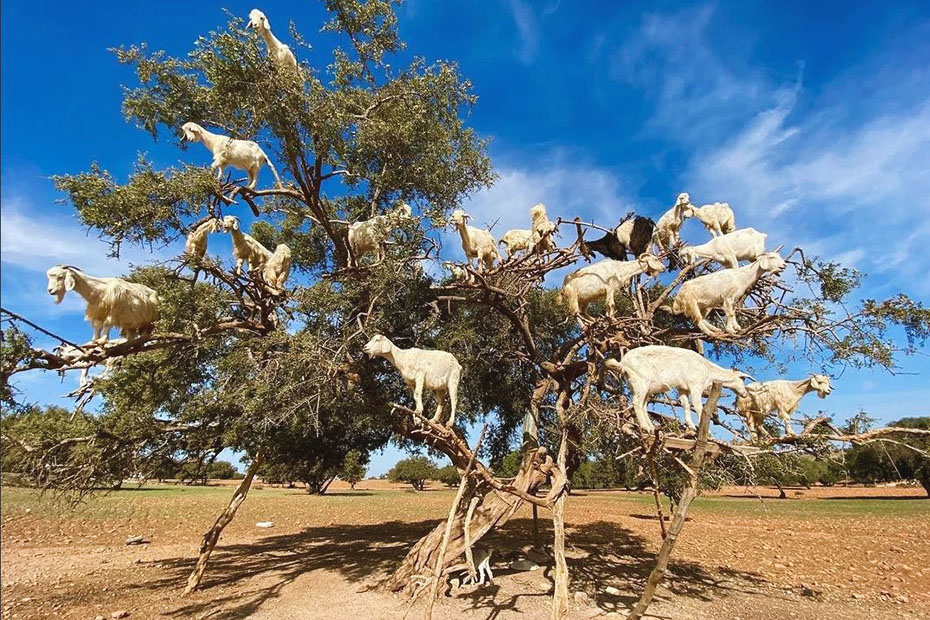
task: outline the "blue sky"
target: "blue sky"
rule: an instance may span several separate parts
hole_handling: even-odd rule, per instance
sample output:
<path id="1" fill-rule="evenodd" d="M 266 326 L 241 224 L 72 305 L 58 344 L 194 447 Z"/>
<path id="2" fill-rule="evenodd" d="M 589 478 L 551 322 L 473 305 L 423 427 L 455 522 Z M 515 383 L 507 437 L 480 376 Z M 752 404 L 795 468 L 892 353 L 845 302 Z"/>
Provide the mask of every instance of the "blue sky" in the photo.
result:
<path id="1" fill-rule="evenodd" d="M 630 209 L 655 217 L 671 205 L 678 192 L 687 190 L 698 205 L 723 199 L 734 207 L 738 225 L 768 231 L 771 241 L 841 261 L 868 273 L 864 295 L 881 298 L 900 291 L 930 303 L 930 34 L 930 6 L 925 2 L 839 2 L 621 3 L 500 1 L 427 2 L 416 0 L 399 9 L 400 30 L 411 52 L 432 59 L 456 59 L 481 98 L 469 121 L 492 140 L 491 155 L 500 178 L 494 187 L 471 198 L 466 206 L 478 222 L 500 221 L 496 232 L 525 225 L 526 211 L 534 202 L 546 202 L 551 215 L 583 216 L 609 226 Z M 99 275 L 117 274 L 153 258 L 147 249 L 126 250 L 120 262 L 105 259 L 105 247 L 82 229 L 51 187 L 50 175 L 84 170 L 94 159 L 121 177 L 142 150 L 158 165 L 210 161 L 200 146 L 181 151 L 167 138 L 157 142 L 124 121 L 120 111 L 120 86 L 133 78 L 105 49 L 141 41 L 178 56 L 187 52 L 197 36 L 226 23 L 223 7 L 244 18 L 255 4 L 239 2 L 166 4 L 113 2 L 47 3 L 14 1 L 2 3 L 2 75 L 0 133 L 2 192 L 2 303 L 75 340 L 90 335 L 79 299 L 69 295 L 59 307 L 45 294 L 44 270 L 58 262 L 73 263 Z M 930 361 L 926 352 L 902 360 L 902 374 L 845 371 L 828 401 L 805 400 L 808 411 L 821 407 L 843 418 L 863 407 L 882 420 L 928 414 Z M 308 58 L 322 65 L 329 43 L 317 31 L 324 17 L 317 2 L 259 4 L 280 38 L 290 43 L 285 24 L 291 18 L 315 47 Z M 19 386 L 34 400 L 53 402 L 77 380 L 36 374 L 22 379 Z M 380 474 L 398 457 L 396 449 L 375 458 L 370 471 Z M 707 234 L 695 221 L 685 226 L 684 238 L 700 242 Z M 178 246 L 153 249 L 157 259 L 177 254 Z M 210 251 L 225 253 L 220 237 Z M 453 259 L 459 251 L 452 242 L 446 250 Z"/>

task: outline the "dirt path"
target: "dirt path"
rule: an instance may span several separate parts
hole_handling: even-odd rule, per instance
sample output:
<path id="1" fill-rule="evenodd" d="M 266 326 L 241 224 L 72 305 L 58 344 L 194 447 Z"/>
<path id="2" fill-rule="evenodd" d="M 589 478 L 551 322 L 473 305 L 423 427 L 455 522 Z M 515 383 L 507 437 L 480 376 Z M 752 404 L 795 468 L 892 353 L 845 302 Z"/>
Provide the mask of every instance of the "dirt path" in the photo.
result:
<path id="1" fill-rule="evenodd" d="M 180 591 L 193 560 L 199 536 L 230 493 L 225 488 L 177 489 L 114 493 L 70 515 L 20 489 L 3 489 L 2 618 L 91 618 L 125 608 L 133 618 L 287 619 L 336 618 L 343 620 L 402 618 L 407 608 L 402 600 L 375 588 L 419 536 L 427 532 L 446 512 L 451 493 L 374 490 L 315 498 L 294 490 L 262 488 L 248 500 L 220 543 L 201 591 L 181 598 Z M 731 618 L 738 620 L 789 618 L 930 618 L 930 542 L 930 502 L 909 489 L 821 489 L 790 500 L 761 502 L 740 488 L 698 500 L 652 613 L 667 618 Z M 573 496 L 568 513 L 572 588 L 578 595 L 572 618 L 623 616 L 651 567 L 659 536 L 648 497 L 618 491 Z M 530 542 L 531 521 L 527 510 L 493 536 L 496 584 L 438 602 L 434 618 L 546 618 L 550 585 L 547 567 L 531 572 L 508 571 L 505 559 Z M 148 545 L 125 547 L 124 538 L 137 533 L 153 541 Z M 271 531 L 255 528 L 256 521 L 275 521 Z M 542 522 L 542 540 L 550 538 L 549 524 Z M 605 592 L 608 585 L 620 592 L 615 597 Z M 851 499 L 864 493 L 877 499 Z"/>

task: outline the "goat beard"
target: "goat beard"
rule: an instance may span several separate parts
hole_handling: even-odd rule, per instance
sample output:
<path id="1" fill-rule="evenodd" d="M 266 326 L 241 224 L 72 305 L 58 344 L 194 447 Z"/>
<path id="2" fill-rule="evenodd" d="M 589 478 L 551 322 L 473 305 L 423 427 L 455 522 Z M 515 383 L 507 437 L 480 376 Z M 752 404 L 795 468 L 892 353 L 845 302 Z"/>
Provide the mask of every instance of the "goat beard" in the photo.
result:
<path id="1" fill-rule="evenodd" d="M 62 290 L 55 293 L 54 292 L 55 299 L 55 303 L 59 305 L 62 301 L 65 295 L 65 291 Z"/>

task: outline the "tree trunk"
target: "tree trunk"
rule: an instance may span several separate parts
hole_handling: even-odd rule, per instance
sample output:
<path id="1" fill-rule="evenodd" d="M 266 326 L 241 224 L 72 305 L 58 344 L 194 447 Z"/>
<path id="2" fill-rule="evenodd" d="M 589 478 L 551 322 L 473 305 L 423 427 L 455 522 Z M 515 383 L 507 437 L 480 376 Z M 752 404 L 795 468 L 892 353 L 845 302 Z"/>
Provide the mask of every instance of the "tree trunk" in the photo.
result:
<path id="1" fill-rule="evenodd" d="M 479 499 L 470 524 L 470 542 L 474 544 L 490 531 L 506 523 L 524 501 L 510 494 L 496 492 L 487 483 L 481 482 L 475 487 L 473 496 Z M 385 584 L 386 589 L 393 591 L 412 588 L 411 579 L 416 575 L 427 575 L 435 565 L 446 526 L 445 520 L 417 542 Z M 462 501 L 454 517 L 442 564 L 447 565 L 465 552 L 464 523 L 469 503 Z M 517 489 L 531 494 L 547 479 L 532 467 L 532 455 L 524 458 L 524 464 L 513 484 Z"/>
<path id="2" fill-rule="evenodd" d="M 256 472 L 263 460 L 264 455 L 262 450 L 259 450 L 246 472 L 244 477 L 238 486 L 226 508 L 222 511 L 211 528 L 204 534 L 200 548 L 197 564 L 189 576 L 184 594 L 189 594 L 197 588 L 201 581 L 211 554 L 216 545 L 223 530 L 231 521 L 247 495 Z"/>
<path id="3" fill-rule="evenodd" d="M 656 589 L 665 574 L 670 556 L 685 522 L 687 513 L 691 503 L 698 493 L 698 486 L 705 459 L 714 459 L 706 451 L 710 419 L 716 411 L 717 403 L 721 393 L 721 383 L 715 382 L 711 389 L 707 400 L 702 411 L 692 460 L 690 466 L 692 473 L 689 484 L 685 489 L 677 505 L 665 539 L 660 549 L 655 566 L 648 578 L 642 595 L 630 614 L 631 620 L 639 620 L 645 613 L 652 600 Z"/>
<path id="4" fill-rule="evenodd" d="M 551 620 L 562 620 L 568 612 L 569 598 L 569 576 L 567 563 L 565 555 L 565 524 L 564 520 L 565 504 L 567 493 L 562 493 L 557 499 L 553 508 L 553 530 L 554 534 L 553 545 L 554 571 L 553 575 L 554 587 L 551 612 L 550 616 Z M 558 464 L 563 472 L 566 468 L 566 455 L 568 448 L 568 431 L 564 429 L 562 435 L 558 457 Z"/>

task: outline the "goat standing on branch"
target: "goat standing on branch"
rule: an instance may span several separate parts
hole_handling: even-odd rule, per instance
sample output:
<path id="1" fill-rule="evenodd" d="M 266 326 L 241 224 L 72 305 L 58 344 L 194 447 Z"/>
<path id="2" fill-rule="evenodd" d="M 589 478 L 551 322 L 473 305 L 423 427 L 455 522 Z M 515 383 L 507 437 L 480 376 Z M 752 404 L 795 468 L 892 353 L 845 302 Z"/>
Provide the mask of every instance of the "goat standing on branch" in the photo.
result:
<path id="1" fill-rule="evenodd" d="M 182 127 L 182 140 L 187 140 L 193 142 L 202 142 L 213 155 L 213 161 L 210 168 L 217 170 L 217 179 L 221 179 L 226 166 L 229 166 L 246 171 L 248 176 L 248 189 L 253 189 L 257 183 L 259 173 L 262 166 L 267 164 L 275 178 L 277 187 L 281 188 L 282 184 L 279 176 L 274 166 L 266 154 L 256 142 L 252 141 L 235 139 L 210 132 L 194 122 L 187 122 Z"/>
<path id="2" fill-rule="evenodd" d="M 694 264 L 703 259 L 711 259 L 726 267 L 737 268 L 740 260 L 747 260 L 754 261 L 765 252 L 765 242 L 768 234 L 758 232 L 753 228 L 746 228 L 716 236 L 706 243 L 682 248 L 680 252 L 683 261 L 687 264 Z"/>
<path id="3" fill-rule="evenodd" d="M 553 239 L 556 229 L 556 224 L 548 219 L 545 204 L 539 203 L 530 208 L 533 250 L 542 254 L 556 249 L 556 245 Z"/>
<path id="4" fill-rule="evenodd" d="M 282 294 L 284 284 L 290 274 L 292 258 L 291 249 L 285 244 L 278 244 L 275 250 L 268 259 L 263 268 L 262 273 L 264 279 L 266 283 L 271 289 L 274 294 Z"/>
<path id="5" fill-rule="evenodd" d="M 252 9 L 249 14 L 248 27 L 257 31 L 265 42 L 268 49 L 269 56 L 279 67 L 292 69 L 294 71 L 298 71 L 298 67 L 296 58 L 288 46 L 275 37 L 272 32 L 269 21 L 263 12 L 257 9 Z"/>
<path id="6" fill-rule="evenodd" d="M 786 435 L 794 435 L 791 425 L 791 416 L 797 409 L 803 396 L 810 392 L 816 391 L 822 400 L 833 391 L 829 377 L 821 374 L 811 374 L 808 378 L 796 381 L 786 380 L 777 380 L 762 382 L 754 382 L 747 385 L 747 396 L 738 398 L 736 402 L 737 410 L 745 419 L 749 431 L 753 438 L 758 438 L 760 432 L 768 434 L 763 425 L 765 417 L 775 412 L 783 423 Z"/>
<path id="7" fill-rule="evenodd" d="M 704 318 L 713 309 L 722 308 L 726 316 L 726 332 L 737 333 L 741 328 L 736 318 L 736 307 L 756 282 L 763 276 L 770 273 L 779 273 L 786 267 L 786 263 L 777 252 L 770 252 L 763 255 L 748 265 L 734 269 L 725 269 L 688 280 L 682 284 L 673 302 L 672 309 L 674 313 L 687 315 L 703 333 L 714 337 L 719 331 Z"/>
<path id="8" fill-rule="evenodd" d="M 92 325 L 94 332 L 93 342 L 103 343 L 108 341 L 110 328 L 115 327 L 121 328 L 124 338 L 132 339 L 142 335 L 150 335 L 157 316 L 157 308 L 160 300 L 156 291 L 144 285 L 113 277 L 98 278 L 85 274 L 76 267 L 60 265 L 51 268 L 47 271 L 48 281 L 47 292 L 56 298 L 56 303 L 60 303 L 67 291 L 74 290 L 87 301 L 86 318 Z"/>
<path id="9" fill-rule="evenodd" d="M 683 210 L 690 205 L 690 198 L 688 193 L 680 193 L 677 198 L 675 205 L 661 216 L 656 224 L 653 239 L 658 253 L 667 250 L 674 250 L 680 243 L 680 231 L 683 221 Z"/>
<path id="10" fill-rule="evenodd" d="M 196 263 L 203 259 L 207 249 L 207 238 L 210 233 L 216 233 L 221 231 L 223 226 L 221 221 L 213 217 L 211 217 L 198 225 L 188 234 L 185 245 L 185 259 L 191 262 Z"/>
<path id="11" fill-rule="evenodd" d="M 456 412 L 458 387 L 461 374 L 461 366 L 456 358 L 449 352 L 414 348 L 403 349 L 396 346 L 385 336 L 377 334 L 363 348 L 364 353 L 370 357 L 381 356 L 388 360 L 401 374 L 406 384 L 414 390 L 415 411 L 419 416 L 423 411 L 422 393 L 424 388 L 434 391 L 437 401 L 437 409 L 431 421 L 437 424 L 441 417 L 444 397 L 448 394 L 451 404 L 450 416 L 446 425 L 450 427 L 454 424 Z"/>
<path id="12" fill-rule="evenodd" d="M 570 312 L 586 319 L 591 319 L 587 312 L 587 305 L 604 297 L 608 316 L 614 316 L 616 293 L 626 287 L 634 277 L 642 273 L 655 278 L 659 273 L 665 271 L 665 267 L 658 258 L 650 254 L 644 254 L 633 262 L 606 259 L 580 269 L 566 276 L 563 282 L 563 286 L 557 298 L 557 303 L 565 304 Z"/>
<path id="13" fill-rule="evenodd" d="M 353 266 L 358 266 L 364 256 L 373 252 L 376 254 L 376 261 L 381 262 L 385 256 L 385 244 L 393 229 L 413 219 L 412 210 L 406 203 L 402 204 L 390 212 L 370 218 L 370 219 L 350 224 L 347 233 L 347 238 L 352 257 Z"/>
<path id="14" fill-rule="evenodd" d="M 735 223 L 734 214 L 728 203 L 718 202 L 706 205 L 699 208 L 689 202 L 682 210 L 682 216 L 686 219 L 691 217 L 695 217 L 702 222 L 707 230 L 715 237 L 731 232 L 735 230 Z"/>
<path id="15" fill-rule="evenodd" d="M 585 244 L 588 249 L 595 251 L 610 259 L 625 261 L 630 253 L 638 257 L 647 251 L 653 238 L 656 225 L 651 218 L 635 215 L 631 211 L 615 228 L 612 232 L 607 233 L 599 239 Z"/>
<path id="16" fill-rule="evenodd" d="M 254 270 L 260 272 L 273 254 L 259 242 L 251 236 L 241 232 L 239 219 L 231 215 L 223 217 L 223 231 L 231 234 L 233 243 L 233 255 L 236 262 L 235 267 L 235 275 L 241 275 L 243 263 L 248 263 L 250 272 Z"/>
<path id="17" fill-rule="evenodd" d="M 692 406 L 700 418 L 702 398 L 716 380 L 742 398 L 749 395 L 743 381 L 748 375 L 737 370 L 720 367 L 697 353 L 688 349 L 658 345 L 649 345 L 629 350 L 620 361 L 609 359 L 605 362 L 605 367 L 622 375 L 629 383 L 632 393 L 632 403 L 638 424 L 644 432 L 650 433 L 655 429 L 646 411 L 646 403 L 653 396 L 674 389 L 678 390 L 680 402 L 685 414 L 685 422 L 689 429 L 696 429 L 691 413 Z"/>
<path id="18" fill-rule="evenodd" d="M 467 221 L 471 217 L 462 210 L 455 210 L 451 215 L 449 221 L 458 231 L 460 235 L 463 249 L 469 266 L 473 265 L 472 260 L 476 261 L 478 271 L 493 268 L 495 259 L 499 261 L 500 257 L 494 239 L 490 232 L 467 225 Z"/>

